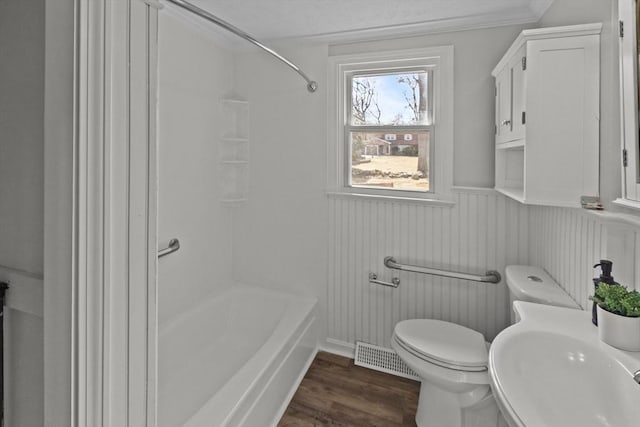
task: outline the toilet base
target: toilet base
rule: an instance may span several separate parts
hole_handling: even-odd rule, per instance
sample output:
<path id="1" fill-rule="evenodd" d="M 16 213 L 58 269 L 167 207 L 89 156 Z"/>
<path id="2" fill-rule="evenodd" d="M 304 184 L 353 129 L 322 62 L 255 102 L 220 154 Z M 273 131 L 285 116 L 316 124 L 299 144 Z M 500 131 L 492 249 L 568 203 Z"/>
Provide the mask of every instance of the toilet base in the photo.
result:
<path id="1" fill-rule="evenodd" d="M 504 424 L 499 422 L 502 417 L 488 386 L 478 388 L 468 393 L 461 394 L 448 392 L 424 380 L 421 384 L 418 407 L 415 420 L 418 427 L 498 427 Z"/>

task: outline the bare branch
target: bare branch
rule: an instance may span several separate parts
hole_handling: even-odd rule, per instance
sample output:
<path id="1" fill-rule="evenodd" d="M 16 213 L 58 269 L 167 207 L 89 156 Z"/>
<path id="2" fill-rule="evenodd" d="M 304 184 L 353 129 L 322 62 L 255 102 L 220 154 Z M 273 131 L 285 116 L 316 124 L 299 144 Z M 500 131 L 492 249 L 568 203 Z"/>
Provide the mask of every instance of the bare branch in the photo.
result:
<path id="1" fill-rule="evenodd" d="M 352 105 L 353 111 L 352 113 L 355 119 L 362 124 L 366 122 L 367 114 L 370 113 L 369 110 L 374 103 L 378 110 L 375 86 L 374 82 L 370 79 L 364 78 L 353 78 L 352 99 Z"/>

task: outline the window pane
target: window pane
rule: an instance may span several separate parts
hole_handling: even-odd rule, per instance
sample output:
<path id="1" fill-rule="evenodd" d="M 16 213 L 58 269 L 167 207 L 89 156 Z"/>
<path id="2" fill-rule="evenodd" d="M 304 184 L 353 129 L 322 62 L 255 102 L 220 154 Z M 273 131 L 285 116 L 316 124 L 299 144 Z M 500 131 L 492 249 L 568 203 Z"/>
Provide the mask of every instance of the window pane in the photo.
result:
<path id="1" fill-rule="evenodd" d="M 428 72 L 419 72 L 373 75 L 352 76 L 351 121 L 351 126 L 366 125 L 429 125 L 428 90 Z"/>
<path id="2" fill-rule="evenodd" d="M 387 132 L 351 132 L 351 187 L 377 187 L 416 191 L 429 191 L 429 131 L 408 131 L 391 134 Z"/>

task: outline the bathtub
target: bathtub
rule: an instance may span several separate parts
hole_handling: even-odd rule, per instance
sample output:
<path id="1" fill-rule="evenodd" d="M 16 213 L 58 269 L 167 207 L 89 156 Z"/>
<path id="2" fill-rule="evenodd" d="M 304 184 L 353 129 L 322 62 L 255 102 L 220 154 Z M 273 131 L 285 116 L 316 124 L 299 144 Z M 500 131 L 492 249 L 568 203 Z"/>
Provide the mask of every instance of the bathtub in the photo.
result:
<path id="1" fill-rule="evenodd" d="M 195 308 L 160 326 L 158 354 L 158 427 L 264 426 L 275 425 L 316 353 L 317 334 L 315 324 L 316 300 L 258 288 L 237 286 L 221 295 L 203 301 Z"/>

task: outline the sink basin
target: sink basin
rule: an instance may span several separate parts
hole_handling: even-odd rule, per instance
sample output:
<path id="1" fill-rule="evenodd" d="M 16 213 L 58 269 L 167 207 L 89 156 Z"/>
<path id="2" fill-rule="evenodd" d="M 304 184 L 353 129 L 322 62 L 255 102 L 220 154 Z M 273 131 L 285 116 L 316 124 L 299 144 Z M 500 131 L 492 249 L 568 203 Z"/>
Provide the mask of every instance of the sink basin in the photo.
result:
<path id="1" fill-rule="evenodd" d="M 490 352 L 490 370 L 493 392 L 505 418 L 511 427 L 619 426 L 624 427 L 640 425 L 640 385 L 636 383 L 630 370 L 640 368 L 640 359 L 602 343 L 597 338 L 597 330 L 589 324 L 588 312 L 583 324 L 571 334 L 571 322 L 556 323 L 547 317 L 537 325 L 534 319 L 525 315 L 522 322 L 506 329 L 495 339 Z M 561 309 L 576 313 L 582 315 L 580 310 Z M 563 314 L 558 311 L 559 321 Z M 564 325 L 565 331 L 558 325 Z"/>

